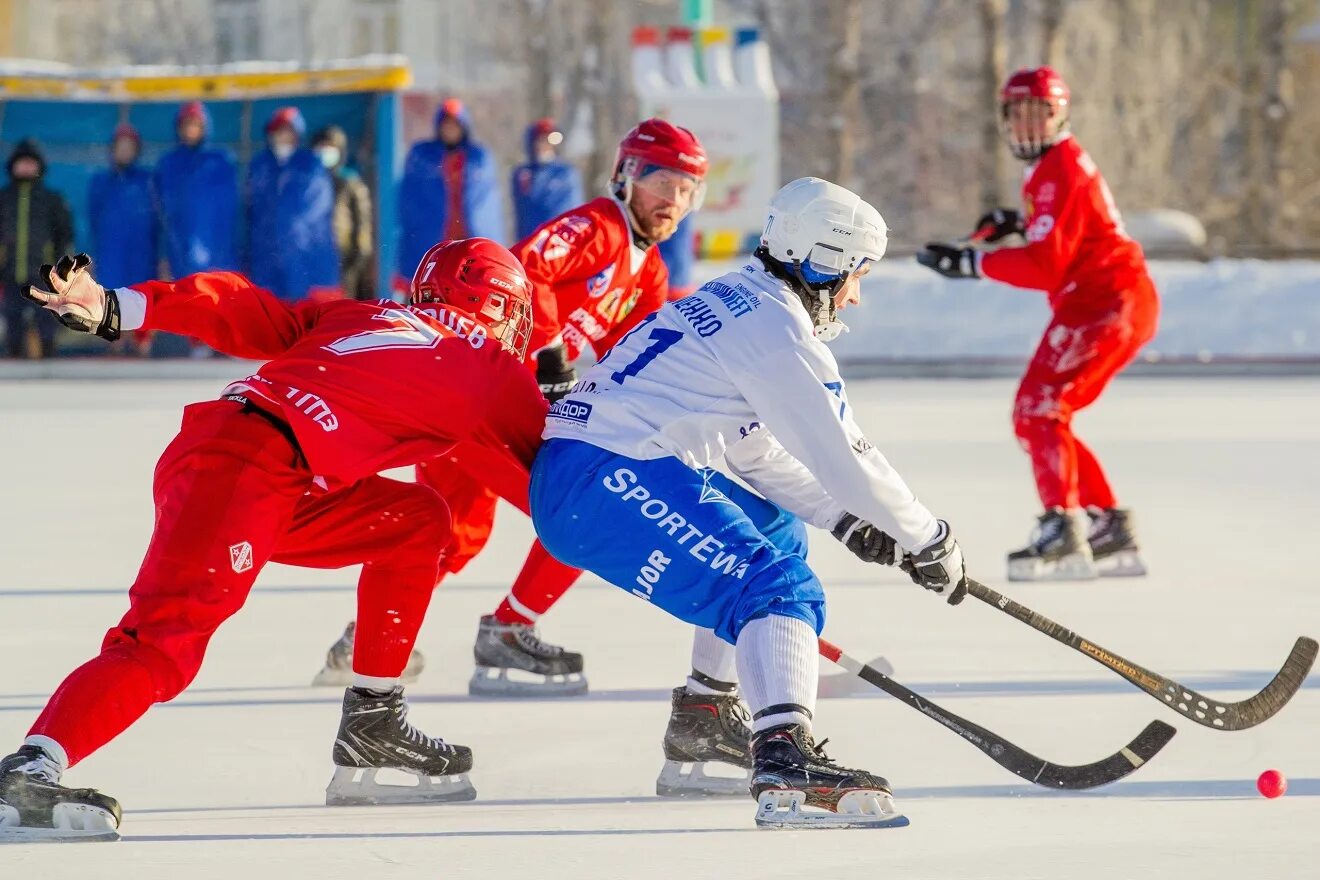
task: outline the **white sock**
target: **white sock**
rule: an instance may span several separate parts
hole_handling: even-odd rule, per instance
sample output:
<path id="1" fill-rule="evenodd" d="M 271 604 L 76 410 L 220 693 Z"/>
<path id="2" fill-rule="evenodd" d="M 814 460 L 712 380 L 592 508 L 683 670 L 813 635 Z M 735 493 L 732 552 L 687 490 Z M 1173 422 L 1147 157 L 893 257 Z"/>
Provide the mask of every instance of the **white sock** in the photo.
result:
<path id="1" fill-rule="evenodd" d="M 712 630 L 698 627 L 694 631 L 691 666 L 693 674 L 687 680 L 686 688 L 689 693 L 710 695 L 727 694 L 736 691 L 737 676 L 735 647 L 717 636 Z"/>
<path id="2" fill-rule="evenodd" d="M 758 732 L 778 725 L 791 723 L 804 725 L 809 733 L 817 695 L 819 661 L 817 637 L 812 627 L 798 619 L 773 614 L 748 623 L 739 635 L 736 652 L 737 667 L 745 698 L 753 717 L 753 731 Z"/>
<path id="3" fill-rule="evenodd" d="M 377 677 L 354 673 L 352 687 L 387 692 L 391 691 L 400 684 L 400 677 Z"/>
<path id="4" fill-rule="evenodd" d="M 68 759 L 66 751 L 61 744 L 52 738 L 42 735 L 28 735 L 24 741 L 24 745 L 36 746 L 44 751 L 58 767 L 59 776 L 68 768 Z"/>

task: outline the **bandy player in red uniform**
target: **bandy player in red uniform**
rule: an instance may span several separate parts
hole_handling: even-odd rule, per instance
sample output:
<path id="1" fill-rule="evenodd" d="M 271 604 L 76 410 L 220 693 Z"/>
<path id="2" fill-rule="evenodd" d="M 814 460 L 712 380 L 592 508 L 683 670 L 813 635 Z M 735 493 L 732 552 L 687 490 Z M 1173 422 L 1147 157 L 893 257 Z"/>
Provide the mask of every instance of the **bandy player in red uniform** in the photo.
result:
<path id="1" fill-rule="evenodd" d="M 98 791 L 61 787 L 61 774 L 130 727 L 154 703 L 171 700 L 193 681 L 215 629 L 239 609 L 267 560 L 326 569 L 361 563 L 354 673 L 333 750 L 336 771 L 327 791 L 328 804 L 471 799 L 471 750 L 423 734 L 408 723 L 399 679 L 427 609 L 450 532 L 449 509 L 433 488 L 379 477 L 378 471 L 434 458 L 462 442 L 491 485 L 525 508 L 529 467 L 539 445 L 547 405 L 523 363 L 531 325 L 528 284 L 518 260 L 494 242 L 477 239 L 446 242 L 427 252 L 412 283 L 412 306 L 346 301 L 287 305 L 238 274 L 218 272 L 106 291 L 93 280 L 84 254 L 41 272 L 51 291 L 29 293 L 69 326 L 110 339 L 139 328 L 185 334 L 233 356 L 270 360 L 257 373 L 228 387 L 218 400 L 192 404 L 154 472 L 155 529 L 123 619 L 107 633 L 100 654 L 71 673 L 58 688 L 18 751 L 0 761 L 0 837 L 116 837 L 119 804 Z M 418 785 L 390 786 L 374 780 L 378 768 L 397 768 L 418 777 Z"/>
<path id="2" fill-rule="evenodd" d="M 647 119 L 632 129 L 619 144 L 611 197 L 599 197 L 543 224 L 512 249 L 526 271 L 534 295 L 533 328 L 528 363 L 546 397 L 553 402 L 565 395 L 576 379 L 571 363 L 589 349 L 600 358 L 622 337 L 667 300 L 668 274 L 656 244 L 672 235 L 683 217 L 700 206 L 707 166 L 705 151 L 690 131 L 658 119 Z M 579 577 L 582 571 L 558 563 L 538 542 L 533 545 L 508 595 L 492 613 L 481 617 L 474 650 L 476 668 L 469 684 L 469 693 L 510 695 L 579 694 L 587 692 L 582 655 L 539 640 L 535 623 Z M 453 511 L 454 538 L 442 561 L 442 573 L 457 573 L 485 546 L 493 527 L 497 498 L 486 483 L 459 466 L 464 450 L 461 445 L 450 455 L 418 466 L 418 481 L 439 491 Z M 313 683 L 341 684 L 350 673 L 353 624 L 328 653 L 326 664 Z M 424 663 L 420 652 L 413 652 L 406 675 L 414 678 Z"/>
<path id="3" fill-rule="evenodd" d="M 1131 513 L 1120 506 L 1095 454 L 1072 433 L 1072 414 L 1095 401 L 1112 378 L 1128 364 L 1155 333 L 1160 304 L 1140 246 L 1125 233 L 1110 191 L 1094 162 L 1067 130 L 1070 92 L 1062 78 L 1049 67 L 1014 72 L 1002 89 L 1002 125 L 1013 155 L 1028 163 L 1022 191 L 1025 212 L 1001 208 L 982 217 L 973 236 L 991 243 L 1015 234 L 1025 236 L 1026 244 L 983 253 L 966 246 L 930 243 L 917 259 L 949 278 L 986 278 L 1047 292 L 1054 315 L 1018 389 L 1013 414 L 1015 433 L 1030 458 L 1043 510 L 1029 545 L 1008 555 L 1008 576 L 1014 580 L 1093 578 L 1100 575 L 1145 575 Z"/>

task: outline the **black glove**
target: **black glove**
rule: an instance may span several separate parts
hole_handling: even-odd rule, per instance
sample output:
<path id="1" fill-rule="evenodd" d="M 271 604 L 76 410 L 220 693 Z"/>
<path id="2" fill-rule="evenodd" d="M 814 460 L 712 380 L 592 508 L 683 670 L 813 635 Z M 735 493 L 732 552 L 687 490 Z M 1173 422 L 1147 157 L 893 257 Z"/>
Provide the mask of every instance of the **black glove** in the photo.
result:
<path id="1" fill-rule="evenodd" d="M 867 521 L 862 520 L 850 513 L 845 513 L 833 529 L 832 533 L 834 537 L 842 542 L 853 553 L 864 562 L 886 565 L 893 565 L 896 560 L 896 543 L 893 538 Z"/>
<path id="2" fill-rule="evenodd" d="M 963 601 L 967 592 L 967 581 L 962 553 L 946 522 L 939 520 L 940 530 L 935 541 L 916 553 L 905 555 L 899 567 L 918 585 L 942 595 L 948 592 L 947 604 L 956 605 Z"/>
<path id="3" fill-rule="evenodd" d="M 547 400 L 553 403 L 568 394 L 577 379 L 576 373 L 572 366 L 568 363 L 564 346 L 560 344 L 537 353 L 537 366 L 536 377 L 541 391 Z"/>
<path id="4" fill-rule="evenodd" d="M 1012 208 L 998 208 L 985 214 L 976 222 L 975 229 L 977 234 L 985 233 L 980 236 L 980 240 L 990 243 L 997 242 L 1012 234 L 1024 234 L 1024 227 L 1020 212 Z"/>
<path id="5" fill-rule="evenodd" d="M 917 253 L 916 258 L 918 262 L 947 277 L 954 278 L 979 278 L 980 275 L 976 268 L 976 251 L 969 247 L 959 247 L 948 244 L 935 242 L 927 244 L 923 250 Z"/>

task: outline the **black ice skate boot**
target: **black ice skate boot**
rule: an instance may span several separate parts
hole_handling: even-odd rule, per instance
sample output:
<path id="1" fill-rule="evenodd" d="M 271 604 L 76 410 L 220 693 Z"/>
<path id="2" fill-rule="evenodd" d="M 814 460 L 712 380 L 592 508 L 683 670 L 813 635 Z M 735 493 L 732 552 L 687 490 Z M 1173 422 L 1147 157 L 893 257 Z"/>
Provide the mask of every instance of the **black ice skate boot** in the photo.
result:
<path id="1" fill-rule="evenodd" d="M 332 753 L 336 769 L 326 793 L 326 805 L 394 804 L 471 800 L 477 796 L 467 776 L 474 762 L 470 748 L 427 736 L 407 722 L 407 706 L 400 686 L 381 696 L 355 688 L 346 689 L 341 722 Z M 417 785 L 396 785 L 378 782 L 376 776 L 379 769 L 393 769 L 416 777 Z"/>
<path id="2" fill-rule="evenodd" d="M 474 695 L 524 696 L 571 696 L 585 694 L 589 687 L 583 673 L 583 655 L 540 641 L 534 624 L 504 624 L 490 614 L 481 618 L 474 648 L 475 669 L 469 683 L 469 694 Z M 520 673 L 511 678 L 510 672 Z"/>
<path id="3" fill-rule="evenodd" d="M 902 827 L 910 821 L 895 808 L 888 780 L 865 771 L 842 768 L 831 760 L 802 725 L 790 724 L 766 729 L 752 738 L 754 768 L 750 791 L 759 804 L 755 823 L 764 827 Z M 808 811 L 806 807 L 818 808 L 827 812 Z"/>
<path id="4" fill-rule="evenodd" d="M 1093 508 L 1087 509 L 1090 516 L 1090 528 L 1088 539 L 1098 574 L 1102 577 L 1127 577 L 1144 576 L 1147 571 L 1139 551 L 1133 515 L 1129 510 L 1118 508 Z"/>
<path id="5" fill-rule="evenodd" d="M 1097 578 L 1097 574 L 1081 515 L 1058 508 L 1050 508 L 1038 518 L 1038 523 L 1027 546 L 1008 555 L 1008 580 L 1013 581 L 1058 580 L 1084 580 Z"/>
<path id="6" fill-rule="evenodd" d="M 72 789 L 59 784 L 60 766 L 42 749 L 34 745 L 24 745 L 15 753 L 0 760 L 0 842 L 53 841 L 112 841 L 120 839 L 117 831 L 121 818 L 121 809 L 117 800 L 92 789 Z"/>
<path id="7" fill-rule="evenodd" d="M 347 686 L 353 683 L 352 663 L 355 632 L 355 622 L 350 620 L 343 634 L 329 649 L 324 667 L 314 678 L 311 686 Z M 401 681 L 406 684 L 415 682 L 424 668 L 425 662 L 424 655 L 415 648 L 411 653 L 407 664 L 400 677 Z"/>
<path id="8" fill-rule="evenodd" d="M 656 783 L 656 794 L 663 797 L 744 796 L 748 793 L 751 763 L 749 714 L 736 693 L 710 695 L 689 693 L 684 686 L 672 691 L 672 710 L 663 741 L 665 763 Z M 744 771 L 732 776 L 706 773 L 712 767 Z"/>

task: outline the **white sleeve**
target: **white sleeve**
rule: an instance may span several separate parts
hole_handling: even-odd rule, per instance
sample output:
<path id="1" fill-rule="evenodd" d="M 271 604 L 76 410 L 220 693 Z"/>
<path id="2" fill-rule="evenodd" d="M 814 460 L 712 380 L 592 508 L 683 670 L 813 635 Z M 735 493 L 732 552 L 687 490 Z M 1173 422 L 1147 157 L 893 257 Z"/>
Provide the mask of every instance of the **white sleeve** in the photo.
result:
<path id="1" fill-rule="evenodd" d="M 810 524 L 825 530 L 832 530 L 846 511 L 829 494 L 808 469 L 788 452 L 768 428 L 758 428 L 726 449 L 726 461 L 731 471 L 766 498 Z"/>
<path id="2" fill-rule="evenodd" d="M 884 457 L 865 439 L 844 399 L 825 386 L 800 351 L 785 355 L 781 350 L 730 376 L 764 425 L 772 430 L 784 448 L 810 471 L 825 490 L 842 508 L 890 534 L 905 551 L 913 552 L 929 544 L 937 535 L 938 523 Z"/>
<path id="3" fill-rule="evenodd" d="M 130 288 L 117 288 L 113 290 L 120 304 L 120 326 L 122 333 L 140 328 L 145 323 L 146 303 L 146 298 L 144 294 Z"/>

